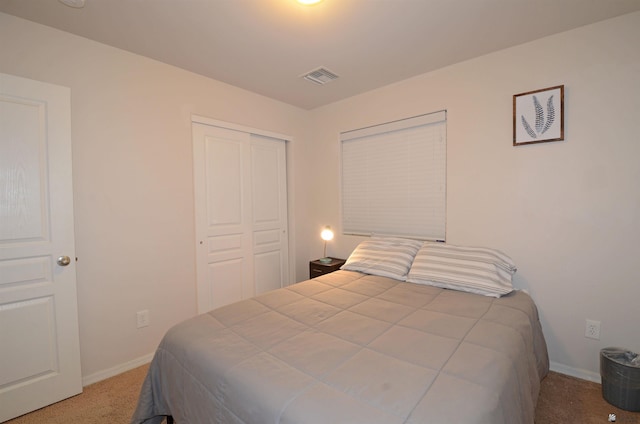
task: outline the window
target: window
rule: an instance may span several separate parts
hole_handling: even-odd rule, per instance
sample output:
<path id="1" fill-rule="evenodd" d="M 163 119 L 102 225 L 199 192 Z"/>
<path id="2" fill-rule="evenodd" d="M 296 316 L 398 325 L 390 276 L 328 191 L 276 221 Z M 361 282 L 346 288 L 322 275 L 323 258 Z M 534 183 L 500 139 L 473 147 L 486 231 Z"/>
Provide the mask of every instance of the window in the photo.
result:
<path id="1" fill-rule="evenodd" d="M 407 119 L 341 133 L 342 157 L 342 210 L 343 230 L 344 234 L 366 235 L 379 234 L 445 241 L 446 175 L 446 110 Z"/>

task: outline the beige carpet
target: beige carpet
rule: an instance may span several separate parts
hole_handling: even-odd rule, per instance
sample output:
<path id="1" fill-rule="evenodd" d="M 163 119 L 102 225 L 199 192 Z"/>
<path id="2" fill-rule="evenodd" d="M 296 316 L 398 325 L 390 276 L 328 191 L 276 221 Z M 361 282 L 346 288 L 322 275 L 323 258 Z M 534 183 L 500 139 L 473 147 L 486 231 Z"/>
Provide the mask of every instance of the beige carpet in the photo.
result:
<path id="1" fill-rule="evenodd" d="M 141 385 L 148 368 L 144 366 L 84 388 L 84 392 L 77 396 L 7 422 L 6 424 L 32 424 L 36 423 L 57 424 L 127 424 L 133 413 Z M 607 403 L 602 397 L 600 385 L 551 372 L 543 381 L 535 419 L 536 424 L 596 424 L 608 423 L 609 413 L 616 414 L 616 423 L 629 424 L 640 424 L 640 412 L 635 413 L 621 410 Z M 460 423 L 442 423 L 446 424 L 462 424 Z"/>
<path id="2" fill-rule="evenodd" d="M 6 422 L 5 424 L 124 424 L 129 422 L 134 411 L 142 383 L 148 369 L 148 364 L 119 375 L 85 387 L 82 394 L 76 396 Z"/>
<path id="3" fill-rule="evenodd" d="M 550 372 L 548 376 L 542 382 L 540 395 L 536 411 L 535 424 L 553 423 L 600 424 L 609 422 L 609 414 L 616 414 L 616 423 L 631 424 L 640 424 L 640 412 L 632 412 L 624 411 L 609 404 L 602 396 L 601 385 L 567 376 L 559 373 Z"/>

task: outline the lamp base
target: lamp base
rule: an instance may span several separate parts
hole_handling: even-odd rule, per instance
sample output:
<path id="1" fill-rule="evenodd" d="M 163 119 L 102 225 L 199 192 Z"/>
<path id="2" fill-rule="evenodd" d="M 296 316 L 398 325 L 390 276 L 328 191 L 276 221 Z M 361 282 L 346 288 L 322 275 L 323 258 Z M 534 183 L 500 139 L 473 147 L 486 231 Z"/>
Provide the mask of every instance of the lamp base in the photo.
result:
<path id="1" fill-rule="evenodd" d="M 319 262 L 324 263 L 328 263 L 332 262 L 332 258 L 326 257 L 319 259 Z"/>

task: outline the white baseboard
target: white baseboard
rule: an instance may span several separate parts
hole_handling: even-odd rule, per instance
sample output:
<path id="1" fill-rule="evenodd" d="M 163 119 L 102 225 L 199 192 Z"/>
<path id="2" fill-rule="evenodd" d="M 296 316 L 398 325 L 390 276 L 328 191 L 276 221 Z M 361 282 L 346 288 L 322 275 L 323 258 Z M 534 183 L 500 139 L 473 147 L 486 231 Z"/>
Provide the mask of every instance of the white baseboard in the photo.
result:
<path id="1" fill-rule="evenodd" d="M 575 368 L 562 364 L 551 361 L 550 364 L 550 370 L 556 372 L 596 383 L 601 384 L 601 377 L 599 373 L 595 373 L 587 370 Z"/>
<path id="2" fill-rule="evenodd" d="M 109 378 L 151 362 L 153 358 L 154 352 L 144 356 L 105 370 L 82 377 L 82 382 L 83 387 Z"/>

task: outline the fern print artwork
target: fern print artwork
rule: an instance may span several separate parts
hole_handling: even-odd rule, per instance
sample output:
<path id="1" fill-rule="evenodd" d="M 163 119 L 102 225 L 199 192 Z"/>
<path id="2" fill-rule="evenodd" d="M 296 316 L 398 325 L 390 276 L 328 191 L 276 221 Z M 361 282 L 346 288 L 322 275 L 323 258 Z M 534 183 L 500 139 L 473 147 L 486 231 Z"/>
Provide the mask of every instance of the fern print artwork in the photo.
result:
<path id="1" fill-rule="evenodd" d="M 521 117 L 523 127 L 530 137 L 536 139 L 544 134 L 552 125 L 555 119 L 555 109 L 553 105 L 553 95 L 550 96 L 547 103 L 546 119 L 543 109 L 538 100 L 537 96 L 533 95 L 533 101 L 535 112 L 535 132 L 522 114 Z"/>
<path id="2" fill-rule="evenodd" d="M 550 141 L 564 140 L 564 124 L 563 120 L 564 104 L 564 86 L 558 86 L 545 89 L 514 95 L 514 123 L 514 136 L 513 145 L 535 143 Z"/>

